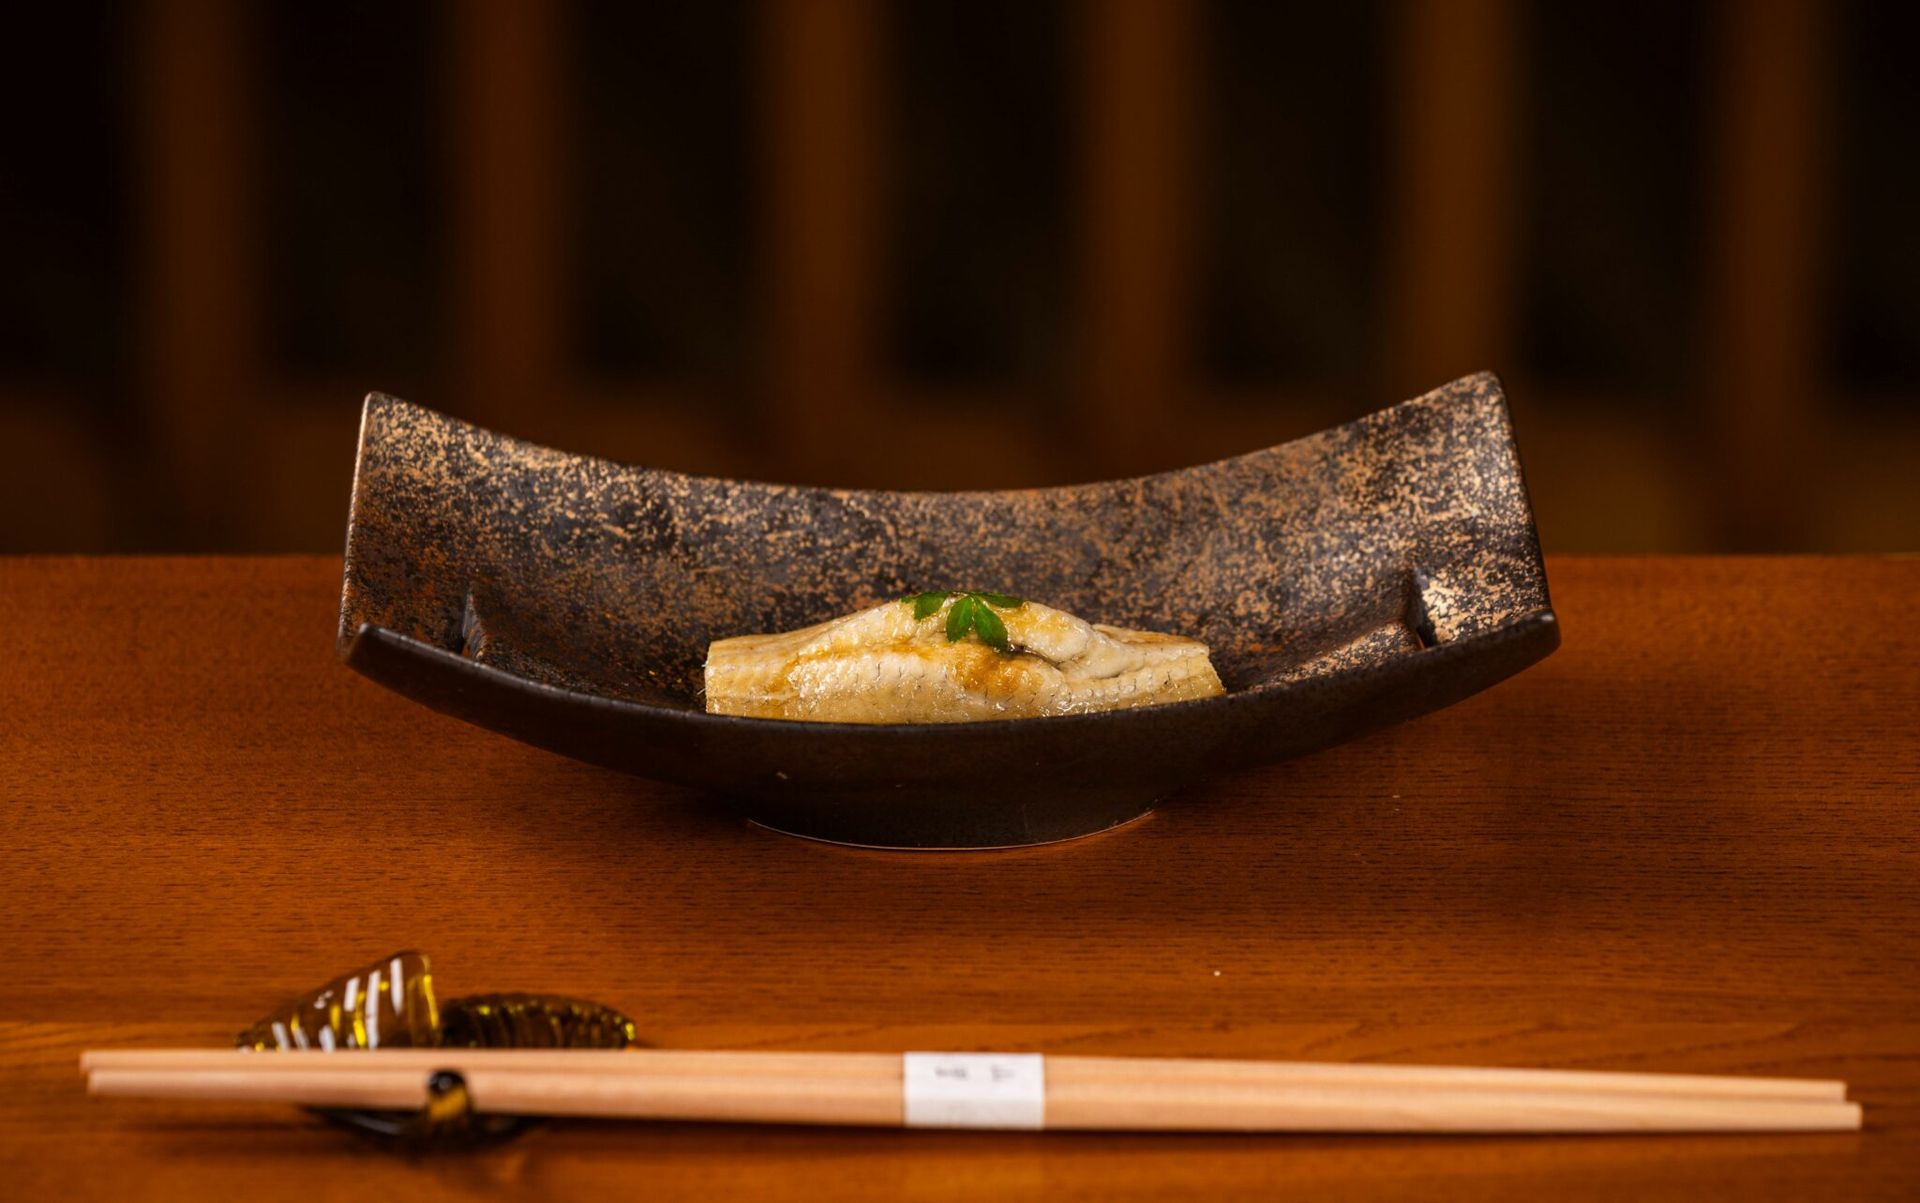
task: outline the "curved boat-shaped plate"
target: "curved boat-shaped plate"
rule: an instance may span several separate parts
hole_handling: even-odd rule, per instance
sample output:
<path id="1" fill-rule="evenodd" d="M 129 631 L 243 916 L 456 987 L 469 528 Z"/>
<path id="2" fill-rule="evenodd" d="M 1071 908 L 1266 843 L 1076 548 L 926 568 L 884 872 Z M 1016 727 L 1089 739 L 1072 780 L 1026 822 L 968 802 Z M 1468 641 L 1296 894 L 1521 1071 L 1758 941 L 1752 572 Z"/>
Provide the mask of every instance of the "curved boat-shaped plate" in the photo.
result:
<path id="1" fill-rule="evenodd" d="M 1464 699 L 1549 654 L 1559 639 L 1500 382 L 1486 373 L 1316 435 L 1234 459 L 1146 478 L 1040 490 L 944 493 L 852 491 L 751 483 L 624 466 L 529 445 L 378 393 L 366 401 L 347 544 L 338 651 L 352 668 L 431 707 L 568 756 L 719 793 L 772 828 L 849 843 L 907 847 L 989 847 L 1045 842 L 1102 830 L 1141 814 L 1162 796 L 1209 773 L 1300 755 Z M 1083 716 L 937 725 L 826 724 L 707 715 L 698 692 L 705 649 L 714 637 L 796 628 L 915 590 L 948 586 L 1011 590 L 1094 620 L 1203 638 L 1229 691 L 1222 697 Z"/>

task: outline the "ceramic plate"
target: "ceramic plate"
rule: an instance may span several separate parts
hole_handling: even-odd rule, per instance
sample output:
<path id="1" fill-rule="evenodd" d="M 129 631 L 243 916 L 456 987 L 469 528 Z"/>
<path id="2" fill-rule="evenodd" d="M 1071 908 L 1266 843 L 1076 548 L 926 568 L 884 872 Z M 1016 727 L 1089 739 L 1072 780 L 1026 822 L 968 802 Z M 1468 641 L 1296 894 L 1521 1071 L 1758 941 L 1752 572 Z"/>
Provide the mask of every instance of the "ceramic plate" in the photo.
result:
<path id="1" fill-rule="evenodd" d="M 790 487 L 629 467 L 534 446 L 377 393 L 365 405 L 347 543 L 338 650 L 348 666 L 431 707 L 571 757 L 709 791 L 777 830 L 863 845 L 960 848 L 1031 844 L 1087 834 L 1125 822 L 1205 775 L 1304 754 L 1460 700 L 1543 658 L 1559 638 L 1501 384 L 1484 373 L 1310 437 L 1236 458 L 1155 476 L 1041 490 L 921 493 Z M 950 587 L 1012 591 L 1099 622 L 1185 634 L 1206 640 L 1228 692 L 1220 697 L 1109 713 L 967 724 L 857 726 L 706 715 L 698 690 L 705 649 L 714 637 L 792 629 L 922 589 Z"/>

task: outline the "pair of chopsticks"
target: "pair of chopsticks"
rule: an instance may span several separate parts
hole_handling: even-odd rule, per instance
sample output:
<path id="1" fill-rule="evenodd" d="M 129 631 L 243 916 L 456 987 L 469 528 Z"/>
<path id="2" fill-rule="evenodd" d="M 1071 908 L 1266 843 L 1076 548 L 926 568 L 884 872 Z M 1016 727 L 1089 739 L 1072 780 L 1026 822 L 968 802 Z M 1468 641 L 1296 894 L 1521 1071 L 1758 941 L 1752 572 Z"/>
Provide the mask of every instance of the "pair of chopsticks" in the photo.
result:
<path id="1" fill-rule="evenodd" d="M 1046 1056 L 1042 1123 L 1052 1129 L 1344 1132 L 1580 1132 L 1840 1131 L 1860 1128 L 1861 1112 L 1840 1081 L 1756 1077 L 1232 1060 Z M 475 1113 L 874 1126 L 906 1125 L 911 1078 L 899 1054 L 662 1050 L 590 1051 L 484 1050 L 405 1050 L 255 1053 L 224 1050 L 164 1049 L 85 1052 L 80 1063 L 96 1096 L 258 1101 L 327 1107 L 408 1110 L 426 1105 L 431 1075 L 444 1070 L 461 1074 Z"/>

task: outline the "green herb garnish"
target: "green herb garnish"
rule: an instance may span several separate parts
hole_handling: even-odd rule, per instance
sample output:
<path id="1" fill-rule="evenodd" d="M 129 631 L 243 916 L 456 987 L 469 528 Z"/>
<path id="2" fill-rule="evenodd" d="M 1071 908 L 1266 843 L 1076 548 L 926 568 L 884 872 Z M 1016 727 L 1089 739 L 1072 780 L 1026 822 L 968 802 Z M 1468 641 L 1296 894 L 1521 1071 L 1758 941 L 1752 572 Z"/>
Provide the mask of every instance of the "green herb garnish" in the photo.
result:
<path id="1" fill-rule="evenodd" d="M 985 643 L 1003 652 L 1009 648 L 1007 631 L 1003 620 L 993 611 L 1016 609 L 1025 604 L 1023 599 L 1003 593 L 971 591 L 929 591 L 905 596 L 901 602 L 912 606 L 916 620 L 924 620 L 934 615 L 950 598 L 955 599 L 947 612 L 945 631 L 949 642 L 959 641 L 970 629 Z"/>

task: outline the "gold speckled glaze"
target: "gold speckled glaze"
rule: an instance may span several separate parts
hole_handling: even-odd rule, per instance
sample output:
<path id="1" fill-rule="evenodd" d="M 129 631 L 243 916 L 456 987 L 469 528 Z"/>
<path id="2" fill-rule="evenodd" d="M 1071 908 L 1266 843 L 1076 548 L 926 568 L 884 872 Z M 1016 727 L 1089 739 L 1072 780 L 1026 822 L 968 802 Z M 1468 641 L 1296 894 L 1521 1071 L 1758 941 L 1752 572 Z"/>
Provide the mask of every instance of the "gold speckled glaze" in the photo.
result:
<path id="1" fill-rule="evenodd" d="M 619 465 L 530 445 L 384 395 L 367 399 L 349 528 L 338 647 L 350 666 L 431 706 L 571 756 L 714 792 L 770 826 L 832 840 L 904 847 L 984 847 L 1039 842 L 1106 829 L 1203 775 L 1297 755 L 1460 700 L 1550 653 L 1559 638 L 1504 396 L 1497 378 L 1485 373 L 1295 442 L 1175 473 L 1060 488 L 963 493 L 857 491 L 742 482 Z M 986 723 L 816 723 L 707 713 L 700 689 L 708 645 L 736 635 L 791 631 L 954 582 L 1009 590 L 1116 627 L 1183 634 L 1206 644 L 1225 693 L 1167 704 Z"/>

